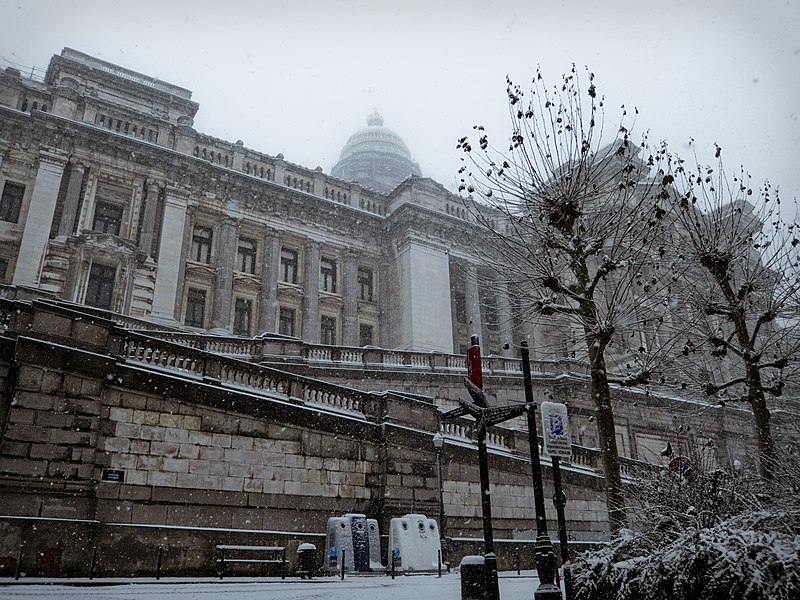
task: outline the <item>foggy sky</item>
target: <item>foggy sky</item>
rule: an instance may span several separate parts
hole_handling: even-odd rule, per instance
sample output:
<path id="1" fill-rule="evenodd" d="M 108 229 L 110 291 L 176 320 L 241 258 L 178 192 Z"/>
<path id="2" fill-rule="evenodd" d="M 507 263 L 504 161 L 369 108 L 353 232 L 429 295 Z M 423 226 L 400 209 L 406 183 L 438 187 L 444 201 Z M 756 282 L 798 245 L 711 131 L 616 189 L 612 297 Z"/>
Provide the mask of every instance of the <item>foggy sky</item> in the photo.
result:
<path id="1" fill-rule="evenodd" d="M 796 150 L 800 135 L 800 4 L 794 0 L 676 0 L 670 3 L 626 0 L 551 2 L 488 0 L 327 1 L 323 0 L 134 1 L 80 0 L 0 0 L 0 69 L 11 63 L 43 69 L 66 46 L 191 90 L 200 108 L 195 120 L 196 130 L 273 155 L 283 153 L 288 161 L 329 173 L 349 135 L 366 124 L 366 116 L 376 108 L 389 128 L 401 135 L 424 174 L 453 189 L 460 161 L 455 141 L 480 123 L 501 140 L 509 135 L 504 76 L 522 83 L 531 79 L 538 64 L 552 84 L 575 63 L 594 72 L 599 93 L 605 95 L 607 119 L 617 120 L 621 103 L 638 109 L 637 132 L 650 131 L 651 140 L 667 139 L 674 150 L 688 155 L 686 142 L 691 136 L 700 144 L 702 162 L 712 162 L 714 142 L 721 144 L 729 170 L 743 163 L 758 184 L 766 178 L 779 187 L 785 201 L 800 195 L 800 170 Z"/>

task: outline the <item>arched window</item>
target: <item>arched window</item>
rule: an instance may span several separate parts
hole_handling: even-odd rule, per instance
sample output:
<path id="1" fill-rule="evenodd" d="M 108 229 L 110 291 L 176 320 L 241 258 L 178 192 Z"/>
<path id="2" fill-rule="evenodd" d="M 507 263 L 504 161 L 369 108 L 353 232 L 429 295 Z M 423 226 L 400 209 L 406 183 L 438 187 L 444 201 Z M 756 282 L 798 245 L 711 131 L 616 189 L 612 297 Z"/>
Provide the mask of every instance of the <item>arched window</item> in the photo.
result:
<path id="1" fill-rule="evenodd" d="M 200 152 L 199 147 L 197 146 L 195 146 L 194 151 L 194 156 L 197 157 L 199 156 Z"/>

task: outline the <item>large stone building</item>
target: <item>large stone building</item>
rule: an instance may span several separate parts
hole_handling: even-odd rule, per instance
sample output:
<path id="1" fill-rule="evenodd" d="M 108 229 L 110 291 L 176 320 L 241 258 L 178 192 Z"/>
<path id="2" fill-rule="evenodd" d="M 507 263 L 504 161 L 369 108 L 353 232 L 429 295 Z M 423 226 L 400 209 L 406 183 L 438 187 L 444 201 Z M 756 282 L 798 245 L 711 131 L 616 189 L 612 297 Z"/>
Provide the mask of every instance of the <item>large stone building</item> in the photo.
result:
<path id="1" fill-rule="evenodd" d="M 2 156 L 2 243 L 0 253 L 3 282 L 42 289 L 68 300 L 128 315 L 247 336 L 274 331 L 316 343 L 452 352 L 469 340 L 469 323 L 489 323 L 483 337 L 485 350 L 498 351 L 515 336 L 515 323 L 507 296 L 501 286 L 481 286 L 462 202 L 436 182 L 423 177 L 401 138 L 385 126 L 377 113 L 346 143 L 332 176 L 244 146 L 207 136 L 191 128 L 198 107 L 190 91 L 67 49 L 53 58 L 42 82 L 28 79 L 9 68 L 2 75 L 0 90 L 5 146 Z M 481 314 L 481 306 L 492 308 L 491 318 Z"/>
<path id="2" fill-rule="evenodd" d="M 0 470 L 0 572 L 14 571 L 20 559 L 27 573 L 85 574 L 91 547 L 99 548 L 98 571 L 112 574 L 153 572 L 153 548 L 169 543 L 164 568 L 176 574 L 213 570 L 215 542 L 230 540 L 289 544 L 319 537 L 328 517 L 354 510 L 378 518 L 385 533 L 389 518 L 413 511 L 436 512 L 437 489 L 433 436 L 442 412 L 463 397 L 464 351 L 472 333 L 479 333 L 486 359 L 486 390 L 494 403 L 522 402 L 520 363 L 513 350 L 527 339 L 533 350 L 536 398 L 569 400 L 573 430 L 573 463 L 565 477 L 570 499 L 566 514 L 576 541 L 597 541 L 607 528 L 586 368 L 568 359 L 568 337 L 555 326 L 531 326 L 519 317 L 505 287 L 475 254 L 475 228 L 458 197 L 423 176 L 402 140 L 375 114 L 347 142 L 332 175 L 196 131 L 192 126 L 198 107 L 190 91 L 67 48 L 53 58 L 42 82 L 9 68 L 0 74 L 0 273 L 5 334 L 0 337 L 0 386 L 2 390 Z M 751 425 L 746 410 L 701 407 L 674 397 L 618 391 L 618 440 L 628 476 L 656 461 L 667 442 L 715 462 L 747 461 Z M 530 541 L 533 524 L 529 459 L 522 423 L 514 422 L 491 433 L 498 538 Z M 441 527 L 463 554 L 480 539 L 480 494 L 469 420 L 447 424 L 443 496 L 448 525 Z"/>

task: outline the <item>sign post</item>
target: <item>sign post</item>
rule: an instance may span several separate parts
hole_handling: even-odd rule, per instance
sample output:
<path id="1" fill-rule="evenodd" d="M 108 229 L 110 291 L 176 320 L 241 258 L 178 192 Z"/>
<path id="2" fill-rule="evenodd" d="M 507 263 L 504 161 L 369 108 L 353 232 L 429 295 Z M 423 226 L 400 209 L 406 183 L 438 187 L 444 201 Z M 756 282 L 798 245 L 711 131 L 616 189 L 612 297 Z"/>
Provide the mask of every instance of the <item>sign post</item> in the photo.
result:
<path id="1" fill-rule="evenodd" d="M 543 426 L 544 441 L 543 452 L 551 457 L 553 469 L 554 489 L 554 496 L 553 500 L 557 514 L 559 536 L 566 600 L 572 600 L 572 591 L 568 539 L 564 509 L 566 504 L 566 495 L 563 490 L 560 469 L 560 458 L 571 459 L 571 439 L 569 427 L 568 409 L 565 403 L 543 402 L 541 406 Z"/>

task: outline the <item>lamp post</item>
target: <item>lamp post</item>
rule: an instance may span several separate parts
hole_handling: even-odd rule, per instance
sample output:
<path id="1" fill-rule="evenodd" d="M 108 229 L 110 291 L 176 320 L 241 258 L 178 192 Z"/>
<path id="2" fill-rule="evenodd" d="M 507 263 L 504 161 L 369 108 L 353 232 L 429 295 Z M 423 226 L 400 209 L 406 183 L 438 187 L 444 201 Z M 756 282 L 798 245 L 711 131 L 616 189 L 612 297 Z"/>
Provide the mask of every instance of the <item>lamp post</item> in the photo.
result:
<path id="1" fill-rule="evenodd" d="M 529 350 L 527 342 L 521 342 L 521 356 L 523 372 L 523 379 L 526 404 L 529 408 L 528 413 L 528 426 L 536 519 L 537 535 L 534 552 L 539 580 L 539 586 L 534 594 L 535 600 L 553 599 L 561 600 L 562 596 L 561 591 L 554 583 L 557 570 L 555 555 L 552 544 L 547 531 L 543 490 L 542 473 L 539 453 L 538 438 L 538 429 L 536 423 L 530 368 Z"/>
<path id="2" fill-rule="evenodd" d="M 439 524 L 439 528 L 441 555 L 441 562 L 445 565 L 449 572 L 449 564 L 447 558 L 447 553 L 446 530 L 447 525 L 443 499 L 443 474 L 442 451 L 444 443 L 444 436 L 441 431 L 437 431 L 433 437 L 433 443 L 436 449 L 437 471 Z"/>

